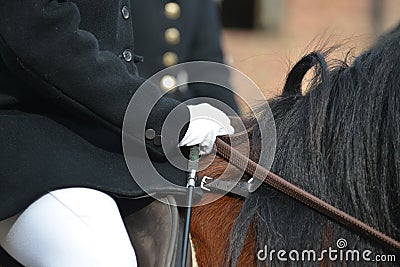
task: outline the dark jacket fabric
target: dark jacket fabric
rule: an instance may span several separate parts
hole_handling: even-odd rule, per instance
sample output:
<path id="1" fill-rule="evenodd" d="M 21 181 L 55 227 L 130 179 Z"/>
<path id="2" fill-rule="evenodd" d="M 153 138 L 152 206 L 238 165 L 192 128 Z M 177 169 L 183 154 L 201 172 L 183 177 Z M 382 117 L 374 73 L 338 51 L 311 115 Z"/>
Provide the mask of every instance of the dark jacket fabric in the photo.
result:
<path id="1" fill-rule="evenodd" d="M 145 79 L 138 77 L 135 62 L 132 17 L 121 11 L 131 8 L 128 0 L 85 1 L 60 1 L 26 0 L 20 1 L 0 0 L 0 220 L 15 214 L 49 190 L 74 186 L 83 186 L 98 189 L 119 196 L 136 198 L 145 195 L 134 181 L 127 168 L 121 152 L 121 129 L 126 108 L 132 96 Z M 169 112 L 179 104 L 176 100 L 163 96 L 153 109 L 145 129 L 154 129 L 157 135 L 161 133 L 162 124 Z M 168 179 L 181 185 L 185 185 L 185 173 L 176 169 L 162 158 L 156 157 L 155 167 Z M 149 139 L 146 143 L 150 155 L 164 152 Z M 182 124 L 190 120 L 187 107 L 180 105 L 179 109 L 185 119 Z"/>
<path id="2" fill-rule="evenodd" d="M 176 62 L 171 61 L 172 65 L 192 61 L 208 61 L 224 63 L 224 58 L 220 43 L 221 27 L 218 12 L 218 8 L 216 2 L 212 0 L 178 0 L 174 1 L 162 0 L 132 0 L 133 24 L 135 40 L 135 51 L 140 55 L 144 57 L 144 61 L 137 65 L 140 75 L 144 77 L 149 77 L 161 70 L 169 66 L 165 61 L 166 54 L 172 54 L 176 56 Z M 208 84 L 191 84 L 191 85 L 178 88 L 177 90 L 170 91 L 170 96 L 180 101 L 184 101 L 198 97 L 209 97 L 220 101 L 226 104 L 236 112 L 240 111 L 233 92 L 220 87 Z M 176 4 L 176 16 L 169 16 L 166 13 L 166 6 L 171 3 Z M 223 107 L 217 106 L 230 115 L 234 115 Z M 229 72 L 225 77 L 220 78 L 229 81 Z M 208 69 L 203 70 L 206 76 Z M 174 33 L 169 36 L 171 29 Z M 215 101 L 209 103 L 215 105 Z"/>

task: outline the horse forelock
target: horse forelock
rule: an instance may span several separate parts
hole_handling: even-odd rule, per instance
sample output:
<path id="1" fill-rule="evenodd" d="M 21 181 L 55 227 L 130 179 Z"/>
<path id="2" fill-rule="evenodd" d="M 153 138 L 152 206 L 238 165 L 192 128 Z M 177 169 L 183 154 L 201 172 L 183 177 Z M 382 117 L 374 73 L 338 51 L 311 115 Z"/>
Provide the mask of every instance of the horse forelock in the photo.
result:
<path id="1" fill-rule="evenodd" d="M 315 76 L 306 94 L 302 95 L 297 93 L 285 94 L 269 101 L 277 128 L 277 150 L 271 170 L 298 186 L 396 239 L 400 239 L 400 52 L 400 31 L 399 27 L 378 40 L 375 45 L 348 64 L 344 62 L 329 67 L 324 64 L 324 53 L 314 52 L 317 56 Z M 240 254 L 246 229 L 254 223 L 258 240 L 258 249 L 263 249 L 266 245 L 270 250 L 291 249 L 303 250 L 310 249 L 317 251 L 330 246 L 336 248 L 336 239 L 345 238 L 348 243 L 348 248 L 369 249 L 377 253 L 381 250 L 374 244 L 291 199 L 265 185 L 245 201 L 233 232 L 230 251 L 234 266 Z M 297 80 L 284 86 L 291 92 L 296 92 Z M 260 146 L 258 138 L 253 138 L 253 146 Z M 256 127 L 252 136 L 258 136 Z M 261 111 L 260 124 L 263 128 Z"/>

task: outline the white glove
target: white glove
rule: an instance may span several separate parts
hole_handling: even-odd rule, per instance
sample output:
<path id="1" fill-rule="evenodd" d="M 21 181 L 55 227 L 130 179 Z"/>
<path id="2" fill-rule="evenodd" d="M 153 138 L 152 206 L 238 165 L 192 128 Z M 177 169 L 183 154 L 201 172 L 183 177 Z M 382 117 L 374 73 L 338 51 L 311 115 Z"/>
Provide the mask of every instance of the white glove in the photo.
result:
<path id="1" fill-rule="evenodd" d="M 200 145 L 200 155 L 207 154 L 211 152 L 215 141 L 217 136 L 229 134 L 234 134 L 234 128 L 230 125 L 230 120 L 226 114 L 220 110 L 206 103 L 196 105 L 188 105 L 189 110 L 190 114 L 190 123 L 187 131 L 185 135 L 179 144 L 179 146 L 187 146 Z"/>

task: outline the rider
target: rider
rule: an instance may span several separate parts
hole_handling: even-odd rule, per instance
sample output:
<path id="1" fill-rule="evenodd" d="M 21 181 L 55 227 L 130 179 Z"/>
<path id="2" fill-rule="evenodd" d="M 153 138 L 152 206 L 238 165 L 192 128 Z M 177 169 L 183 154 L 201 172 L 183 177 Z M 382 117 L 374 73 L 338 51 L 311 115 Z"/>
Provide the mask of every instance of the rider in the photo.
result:
<path id="1" fill-rule="evenodd" d="M 0 0 L 0 201 L 0 245 L 20 263 L 27 266 L 136 266 L 136 258 L 115 200 L 122 198 L 139 198 L 145 195 L 131 177 L 121 152 L 121 131 L 124 114 L 130 99 L 145 80 L 138 76 L 135 62 L 138 58 L 134 53 L 133 47 L 132 20 L 129 1 L 124 0 L 114 1 L 56 1 L 32 0 L 16 1 Z M 156 135 L 161 135 L 162 123 L 174 108 L 179 114 L 179 124 L 183 126 L 179 139 L 181 146 L 200 144 L 203 153 L 209 153 L 217 135 L 232 133 L 233 129 L 225 114 L 209 105 L 187 106 L 167 97 L 162 97 L 153 108 L 145 127 Z M 165 178 L 178 185 L 186 185 L 186 174 L 172 166 L 163 156 L 163 151 L 156 142 L 147 139 L 146 146 L 151 158 L 158 162 Z M 199 114 L 202 119 L 193 120 L 193 113 Z M 209 117 L 220 118 L 217 123 Z M 134 137 L 143 138 L 133 131 Z"/>

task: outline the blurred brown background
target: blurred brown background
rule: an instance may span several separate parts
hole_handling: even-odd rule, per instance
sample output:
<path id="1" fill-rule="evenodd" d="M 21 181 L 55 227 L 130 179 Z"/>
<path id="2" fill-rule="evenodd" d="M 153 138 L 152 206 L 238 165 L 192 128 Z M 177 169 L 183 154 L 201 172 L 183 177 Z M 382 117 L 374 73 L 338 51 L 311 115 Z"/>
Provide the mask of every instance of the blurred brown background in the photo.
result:
<path id="1" fill-rule="evenodd" d="M 285 77 L 290 68 L 300 57 L 320 43 L 325 43 L 327 47 L 337 44 L 344 44 L 333 54 L 335 58 L 343 59 L 346 52 L 353 48 L 352 54 L 356 55 L 374 41 L 375 37 L 394 26 L 400 22 L 400 0 L 224 0 L 220 2 L 222 19 L 224 26 L 222 41 L 225 52 L 227 63 L 249 76 L 260 88 L 267 97 L 271 97 L 279 93 L 284 84 Z M 242 95 L 246 95 L 246 90 L 235 83 L 236 90 Z"/>

